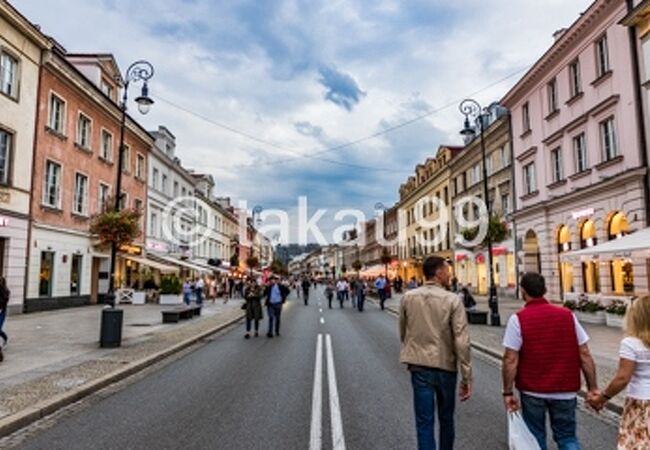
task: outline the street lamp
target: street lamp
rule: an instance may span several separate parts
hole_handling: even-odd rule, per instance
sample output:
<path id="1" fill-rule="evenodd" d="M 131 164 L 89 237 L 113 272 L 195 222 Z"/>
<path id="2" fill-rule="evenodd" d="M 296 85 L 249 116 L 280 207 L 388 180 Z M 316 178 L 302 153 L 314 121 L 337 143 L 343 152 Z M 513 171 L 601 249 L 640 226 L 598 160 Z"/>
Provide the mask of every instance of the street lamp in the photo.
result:
<path id="1" fill-rule="evenodd" d="M 480 134 L 480 141 L 482 154 L 484 198 L 486 202 L 488 215 L 488 224 L 492 217 L 492 208 L 489 199 L 489 194 L 487 164 L 487 160 L 484 133 L 489 121 L 489 112 L 485 109 L 476 101 L 472 99 L 466 99 L 461 102 L 459 106 L 459 110 L 465 117 L 464 126 L 460 134 L 466 138 L 468 142 L 476 136 L 476 130 L 471 124 L 471 119 L 475 122 Z M 501 322 L 498 306 L 497 288 L 494 282 L 493 256 L 492 253 L 492 238 L 488 227 L 487 239 L 488 253 L 488 257 L 487 261 L 488 265 L 489 281 L 489 305 L 491 313 L 491 319 L 490 321 L 492 326 L 500 326 Z"/>
<path id="2" fill-rule="evenodd" d="M 125 73 L 122 102 L 120 108 L 122 113 L 120 131 L 120 138 L 117 171 L 117 177 L 115 195 L 115 210 L 119 211 L 121 207 L 122 192 L 121 193 L 124 152 L 124 140 L 127 112 L 128 88 L 131 82 L 143 81 L 141 93 L 135 100 L 138 105 L 139 112 L 144 115 L 148 113 L 154 102 L 149 96 L 148 87 L 148 81 L 154 74 L 154 68 L 148 61 L 140 60 L 130 65 Z M 111 308 L 103 310 L 102 316 L 100 342 L 101 347 L 119 347 L 121 343 L 121 338 L 123 311 L 116 309 L 115 282 L 117 250 L 117 243 L 113 242 L 111 246 L 111 258 L 108 299 Z"/>

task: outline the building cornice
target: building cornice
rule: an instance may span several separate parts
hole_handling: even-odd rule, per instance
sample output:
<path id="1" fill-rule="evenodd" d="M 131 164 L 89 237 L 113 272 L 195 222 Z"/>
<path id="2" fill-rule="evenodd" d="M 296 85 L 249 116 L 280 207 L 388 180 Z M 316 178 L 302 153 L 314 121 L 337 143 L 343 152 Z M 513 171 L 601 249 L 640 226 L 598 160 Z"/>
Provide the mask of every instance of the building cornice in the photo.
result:
<path id="1" fill-rule="evenodd" d="M 555 42 L 537 61 L 503 98 L 500 103 L 511 108 L 522 97 L 547 77 L 549 72 L 557 68 L 557 61 L 560 60 L 577 47 L 577 42 L 593 30 L 617 7 L 625 4 L 619 0 L 596 0 Z"/>
<path id="2" fill-rule="evenodd" d="M 69 62 L 65 59 L 65 55 L 60 55 L 57 51 L 53 50 L 45 53 L 43 59 L 43 65 L 50 69 L 54 74 L 59 76 L 61 80 L 66 82 L 73 88 L 84 94 L 106 113 L 115 120 L 116 125 L 120 125 L 122 112 L 119 106 L 115 103 L 98 88 L 93 82 L 89 80 Z M 127 113 L 126 128 L 149 148 L 153 147 L 154 137 Z"/>
<path id="3" fill-rule="evenodd" d="M 513 213 L 513 217 L 517 220 L 524 218 L 528 215 L 538 213 L 545 210 L 568 204 L 572 202 L 581 201 L 587 204 L 593 201 L 595 195 L 604 192 L 611 191 L 623 183 L 635 180 L 639 180 L 639 182 L 643 182 L 646 171 L 644 167 L 635 168 L 627 170 L 600 182 L 583 187 L 562 195 L 518 210 Z"/>
<path id="4" fill-rule="evenodd" d="M 43 50 L 51 49 L 53 44 L 50 39 L 45 36 L 42 32 L 17 10 L 5 0 L 0 0 L 0 16 L 6 20 L 15 27 L 33 43 Z"/>

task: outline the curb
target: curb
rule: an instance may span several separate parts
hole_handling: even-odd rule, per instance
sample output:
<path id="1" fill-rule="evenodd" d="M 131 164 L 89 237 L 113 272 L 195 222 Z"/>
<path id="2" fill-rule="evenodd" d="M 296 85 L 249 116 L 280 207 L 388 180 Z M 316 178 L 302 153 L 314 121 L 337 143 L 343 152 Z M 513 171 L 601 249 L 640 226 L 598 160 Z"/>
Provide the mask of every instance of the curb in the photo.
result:
<path id="1" fill-rule="evenodd" d="M 471 342 L 471 347 L 475 350 L 490 357 L 494 358 L 501 361 L 503 354 L 491 348 L 479 343 Z M 605 404 L 605 409 L 619 416 L 621 416 L 623 412 L 623 407 L 609 402 Z M 385 311 L 397 318 L 400 314 L 389 307 L 387 307 Z M 578 396 L 584 400 L 587 396 L 587 392 L 583 390 L 578 391 Z M 379 302 L 373 299 L 371 301 L 376 304 Z"/>
<path id="2" fill-rule="evenodd" d="M 0 438 L 5 437 L 57 411 L 117 382 L 129 377 L 191 346 L 196 343 L 241 321 L 244 315 L 242 314 L 237 317 L 185 340 L 165 350 L 155 353 L 140 360 L 129 364 L 122 368 L 90 382 L 86 385 L 58 395 L 29 407 L 21 411 L 0 420 Z"/>

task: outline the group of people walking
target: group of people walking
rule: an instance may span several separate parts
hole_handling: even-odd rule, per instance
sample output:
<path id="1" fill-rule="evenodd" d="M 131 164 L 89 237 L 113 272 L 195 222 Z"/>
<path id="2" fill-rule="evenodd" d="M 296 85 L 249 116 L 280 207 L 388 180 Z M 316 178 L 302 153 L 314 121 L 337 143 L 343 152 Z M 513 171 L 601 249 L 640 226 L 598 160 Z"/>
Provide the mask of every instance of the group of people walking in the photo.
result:
<path id="1" fill-rule="evenodd" d="M 639 298 L 631 303 L 626 316 L 625 337 L 620 345 L 620 361 L 617 373 L 603 390 L 598 387 L 595 364 L 588 346 L 589 336 L 570 310 L 551 304 L 546 298 L 545 278 L 538 273 L 525 273 L 521 279 L 520 286 L 525 306 L 509 318 L 503 340 L 502 395 L 506 412 L 513 413 L 520 411 L 525 423 L 542 450 L 547 448 L 547 415 L 550 420 L 553 439 L 560 450 L 582 449 L 577 436 L 576 407 L 582 372 L 588 393 L 586 403 L 599 412 L 608 401 L 627 388 L 627 396 L 619 430 L 618 449 L 650 449 L 650 296 Z M 426 280 L 422 286 L 406 293 L 401 299 L 399 325 L 401 344 L 400 360 L 409 369 L 413 389 L 418 446 L 420 450 L 436 449 L 448 450 L 454 447 L 454 415 L 456 390 L 460 373 L 459 401 L 468 401 L 472 394 L 473 377 L 470 356 L 470 339 L 463 297 L 451 291 L 450 269 L 444 258 L 430 257 L 423 262 L 423 269 Z M 439 432 L 438 448 L 434 435 L 434 421 L 436 410 L 438 414 Z"/>
<path id="2" fill-rule="evenodd" d="M 253 278 L 248 279 L 245 284 L 243 290 L 243 295 L 246 302 L 241 306 L 246 312 L 246 330 L 245 339 L 251 339 L 251 332 L 254 332 L 254 337 L 259 337 L 259 329 L 260 323 L 263 319 L 263 306 L 265 307 L 268 315 L 268 327 L 267 338 L 280 337 L 280 331 L 282 310 L 290 291 L 289 287 L 282 283 L 277 276 L 272 276 L 266 285 L 262 286 L 258 281 Z"/>

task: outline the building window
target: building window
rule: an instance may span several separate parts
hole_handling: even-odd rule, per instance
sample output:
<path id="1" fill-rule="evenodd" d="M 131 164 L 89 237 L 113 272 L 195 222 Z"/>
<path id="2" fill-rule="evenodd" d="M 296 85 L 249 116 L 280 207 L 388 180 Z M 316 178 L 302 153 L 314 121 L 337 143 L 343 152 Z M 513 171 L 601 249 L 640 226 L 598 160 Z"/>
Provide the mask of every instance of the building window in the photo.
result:
<path id="1" fill-rule="evenodd" d="M 83 259 L 82 255 L 73 254 L 71 263 L 70 284 L 70 295 L 77 296 L 81 294 L 82 265 Z"/>
<path id="2" fill-rule="evenodd" d="M 10 133 L 0 128 L 0 184 L 9 184 L 10 178 L 9 176 L 10 172 L 10 165 L 12 153 L 13 138 L 13 134 Z"/>
<path id="3" fill-rule="evenodd" d="M 61 165 L 47 160 L 44 185 L 43 201 L 44 205 L 55 208 L 59 208 L 60 204 L 61 171 Z"/>
<path id="4" fill-rule="evenodd" d="M 642 75 L 642 80 L 647 87 L 646 81 L 650 80 L 650 36 L 645 36 L 642 40 L 641 45 L 643 57 L 643 62 L 644 72 Z"/>
<path id="5" fill-rule="evenodd" d="M 500 151 L 501 168 L 505 168 L 509 166 L 510 164 L 510 154 L 506 146 L 504 146 L 500 148 L 499 153 Z"/>
<path id="6" fill-rule="evenodd" d="M 557 79 L 553 78 L 547 85 L 548 103 L 548 108 L 549 114 L 559 111 L 558 100 L 558 88 Z"/>
<path id="7" fill-rule="evenodd" d="M 502 211 L 505 216 L 511 212 L 510 207 L 510 195 L 508 194 L 502 194 L 501 197 L 501 201 Z"/>
<path id="8" fill-rule="evenodd" d="M 41 256 L 39 278 L 39 296 L 44 297 L 52 297 L 52 287 L 54 263 L 54 252 L 46 251 L 42 251 Z"/>
<path id="9" fill-rule="evenodd" d="M 529 104 L 527 101 L 522 107 L 522 127 L 524 132 L 527 132 L 531 130 L 531 124 L 530 117 Z"/>
<path id="10" fill-rule="evenodd" d="M 91 119 L 82 113 L 79 113 L 77 125 L 77 144 L 81 147 L 85 149 L 90 149 L 91 129 Z"/>
<path id="11" fill-rule="evenodd" d="M 535 163 L 530 163 L 523 167 L 524 179 L 524 184 L 525 194 L 529 194 L 533 193 L 537 190 L 536 185 L 535 167 Z"/>
<path id="12" fill-rule="evenodd" d="M 181 192 L 181 194 L 184 198 L 187 194 L 187 191 L 185 187 L 182 187 Z"/>
<path id="13" fill-rule="evenodd" d="M 576 60 L 569 65 L 570 87 L 570 91 L 571 97 L 579 96 L 582 92 L 581 76 L 580 65 L 579 60 Z"/>
<path id="14" fill-rule="evenodd" d="M 122 191 L 120 195 L 119 204 L 119 209 L 122 210 L 126 209 L 126 208 L 128 204 L 128 195 L 126 192 Z"/>
<path id="15" fill-rule="evenodd" d="M 134 202 L 134 208 L 136 211 L 143 212 L 143 201 L 139 199 L 135 199 Z"/>
<path id="16" fill-rule="evenodd" d="M 50 97 L 49 112 L 49 120 L 48 122 L 49 128 L 55 131 L 60 134 L 64 134 L 65 106 L 65 101 L 59 97 L 52 93 Z"/>
<path id="17" fill-rule="evenodd" d="M 110 197 L 110 186 L 107 185 L 103 183 L 99 183 L 99 209 L 100 211 L 104 211 L 107 209 L 108 205 L 108 201 Z"/>
<path id="18" fill-rule="evenodd" d="M 161 180 L 161 192 L 166 195 L 167 195 L 168 191 L 168 178 L 166 174 L 163 174 Z"/>
<path id="19" fill-rule="evenodd" d="M 561 147 L 557 147 L 551 151 L 551 168 L 552 172 L 553 182 L 558 182 L 563 180 L 562 154 Z"/>
<path id="20" fill-rule="evenodd" d="M 605 75 L 610 71 L 610 67 L 608 47 L 607 37 L 606 35 L 601 38 L 595 43 L 596 50 L 596 54 L 597 76 L 599 78 Z"/>
<path id="21" fill-rule="evenodd" d="M 573 138 L 573 144 L 575 163 L 575 167 L 576 173 L 580 173 L 586 171 L 588 166 L 585 134 L 581 133 Z"/>
<path id="22" fill-rule="evenodd" d="M 174 181 L 173 186 L 173 194 L 174 198 L 178 197 L 179 189 L 179 183 L 176 181 Z"/>
<path id="23" fill-rule="evenodd" d="M 472 184 L 475 184 L 481 181 L 481 168 L 480 163 L 478 163 L 473 166 L 472 171 Z"/>
<path id="24" fill-rule="evenodd" d="M 150 235 L 154 237 L 158 237 L 158 217 L 156 213 L 151 213 L 150 228 Z"/>
<path id="25" fill-rule="evenodd" d="M 617 150 L 616 137 L 614 123 L 614 119 L 615 118 L 611 117 L 600 123 L 601 148 L 602 148 L 603 161 L 608 161 L 614 159 L 618 154 Z"/>
<path id="26" fill-rule="evenodd" d="M 82 174 L 78 173 L 75 176 L 75 189 L 74 194 L 73 213 L 81 215 L 87 215 L 88 181 L 88 177 Z"/>
<path id="27" fill-rule="evenodd" d="M 136 166 L 136 177 L 140 179 L 144 179 L 145 167 L 145 157 L 141 154 L 137 153 Z"/>
<path id="28" fill-rule="evenodd" d="M 100 157 L 106 161 L 112 161 L 113 137 L 111 133 L 106 130 L 102 130 L 101 137 L 101 150 Z"/>
<path id="29" fill-rule="evenodd" d="M 123 145 L 122 150 L 122 172 L 125 173 L 130 173 L 131 168 L 130 161 L 130 147 L 126 145 Z"/>
<path id="30" fill-rule="evenodd" d="M 5 52 L 0 52 L 0 92 L 1 92 L 15 99 L 18 97 L 18 85 L 17 81 L 18 77 L 18 60 L 12 56 Z"/>
<path id="31" fill-rule="evenodd" d="M 100 82 L 100 90 L 106 95 L 112 99 L 113 99 L 113 88 L 110 83 L 109 83 L 104 79 L 102 78 Z"/>
<path id="32" fill-rule="evenodd" d="M 158 189 L 159 172 L 158 169 L 154 168 L 153 170 L 152 181 L 152 185 L 151 187 L 155 189 Z"/>

